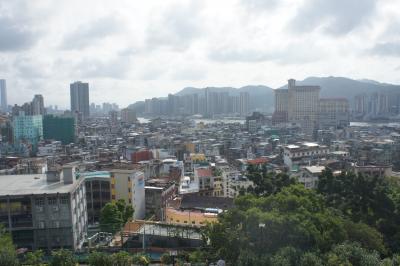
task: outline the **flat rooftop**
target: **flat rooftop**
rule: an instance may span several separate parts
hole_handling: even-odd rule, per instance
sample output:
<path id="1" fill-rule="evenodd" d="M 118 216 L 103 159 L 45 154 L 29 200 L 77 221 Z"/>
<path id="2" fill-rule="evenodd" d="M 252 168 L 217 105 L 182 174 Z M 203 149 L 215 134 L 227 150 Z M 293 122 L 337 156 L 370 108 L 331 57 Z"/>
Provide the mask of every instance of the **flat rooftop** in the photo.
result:
<path id="1" fill-rule="evenodd" d="M 64 184 L 63 180 L 56 182 L 47 182 L 46 178 L 46 174 L 31 174 L 27 175 L 6 175 L 0 176 L 0 196 L 13 195 L 21 195 L 42 194 L 67 193 L 73 191 L 79 182 L 79 180 L 73 184 Z"/>

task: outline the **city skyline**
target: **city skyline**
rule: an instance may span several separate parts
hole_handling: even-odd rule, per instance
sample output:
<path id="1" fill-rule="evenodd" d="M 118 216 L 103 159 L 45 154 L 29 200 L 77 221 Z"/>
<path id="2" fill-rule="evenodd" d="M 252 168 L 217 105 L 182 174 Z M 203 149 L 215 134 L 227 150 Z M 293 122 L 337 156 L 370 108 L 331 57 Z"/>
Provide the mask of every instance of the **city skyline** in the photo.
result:
<path id="1" fill-rule="evenodd" d="M 69 96 L 68 84 L 75 79 L 90 83 L 92 102 L 107 102 L 110 97 L 121 106 L 126 106 L 136 101 L 154 97 L 163 97 L 187 87 L 228 86 L 239 87 L 251 84 L 278 87 L 291 77 L 300 80 L 309 76 L 344 76 L 356 79 L 367 78 L 395 84 L 400 84 L 398 57 L 400 53 L 400 45 L 398 41 L 399 15 L 399 3 L 393 0 L 379 1 L 326 1 L 322 4 L 315 0 L 299 1 L 243 1 L 176 1 L 166 4 L 160 1 L 149 3 L 129 1 L 99 5 L 92 1 L 47 2 L 9 1 L 0 3 L 0 32 L 7 37 L 0 40 L 0 78 L 7 80 L 8 104 L 27 102 L 34 94 L 43 94 L 47 103 L 67 109 Z"/>

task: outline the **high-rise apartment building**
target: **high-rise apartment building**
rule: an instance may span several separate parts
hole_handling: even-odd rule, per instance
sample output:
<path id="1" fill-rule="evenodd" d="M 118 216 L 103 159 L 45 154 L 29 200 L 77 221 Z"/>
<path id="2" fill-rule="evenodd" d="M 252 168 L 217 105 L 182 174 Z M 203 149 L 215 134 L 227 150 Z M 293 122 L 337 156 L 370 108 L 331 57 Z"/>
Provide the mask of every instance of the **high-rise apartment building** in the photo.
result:
<path id="1" fill-rule="evenodd" d="M 0 111 L 5 112 L 6 112 L 8 108 L 7 103 L 7 93 L 6 84 L 6 80 L 2 79 L 0 79 Z"/>
<path id="2" fill-rule="evenodd" d="M 295 79 L 290 79 L 288 82 L 288 89 L 280 89 L 275 92 L 275 120 L 281 120 L 284 122 L 286 113 L 287 111 L 287 121 L 299 124 L 305 134 L 312 135 L 318 124 L 319 99 L 320 87 L 318 86 L 297 86 Z"/>
<path id="3" fill-rule="evenodd" d="M 45 113 L 44 103 L 44 99 L 42 95 L 35 95 L 31 103 L 31 114 L 34 115 L 44 115 Z"/>
<path id="4" fill-rule="evenodd" d="M 41 115 L 33 116 L 27 115 L 26 116 L 24 112 L 20 112 L 19 115 L 13 118 L 13 123 L 14 143 L 18 144 L 22 142 L 32 144 L 35 149 L 39 140 L 43 138 L 43 119 Z"/>
<path id="5" fill-rule="evenodd" d="M 89 85 L 88 83 L 84 83 L 80 81 L 76 81 L 76 82 L 70 84 L 70 92 L 71 106 L 71 110 L 73 113 L 77 113 L 81 114 L 83 119 L 84 119 L 88 118 L 90 114 L 89 103 Z"/>
<path id="6" fill-rule="evenodd" d="M 249 113 L 250 103 L 250 96 L 248 92 L 240 92 L 240 114 L 241 116 L 245 116 Z"/>

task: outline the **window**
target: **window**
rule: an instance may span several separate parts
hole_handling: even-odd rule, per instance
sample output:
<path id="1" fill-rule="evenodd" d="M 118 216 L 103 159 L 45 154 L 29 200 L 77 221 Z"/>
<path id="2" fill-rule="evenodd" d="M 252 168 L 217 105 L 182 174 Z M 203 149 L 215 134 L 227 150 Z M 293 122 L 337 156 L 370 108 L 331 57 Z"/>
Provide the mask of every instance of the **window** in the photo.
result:
<path id="1" fill-rule="evenodd" d="M 195 224 L 195 221 L 192 221 L 192 224 Z"/>
<path id="2" fill-rule="evenodd" d="M 36 198 L 35 203 L 36 206 L 43 206 L 44 204 L 44 198 Z"/>
<path id="3" fill-rule="evenodd" d="M 112 200 L 115 200 L 116 199 L 115 195 L 112 195 Z"/>
<path id="4" fill-rule="evenodd" d="M 61 196 L 60 199 L 60 204 L 68 204 L 68 200 L 69 202 L 68 197 L 69 196 Z"/>
<path id="5" fill-rule="evenodd" d="M 57 198 L 55 197 L 49 197 L 47 200 L 49 205 L 56 205 L 57 203 Z"/>

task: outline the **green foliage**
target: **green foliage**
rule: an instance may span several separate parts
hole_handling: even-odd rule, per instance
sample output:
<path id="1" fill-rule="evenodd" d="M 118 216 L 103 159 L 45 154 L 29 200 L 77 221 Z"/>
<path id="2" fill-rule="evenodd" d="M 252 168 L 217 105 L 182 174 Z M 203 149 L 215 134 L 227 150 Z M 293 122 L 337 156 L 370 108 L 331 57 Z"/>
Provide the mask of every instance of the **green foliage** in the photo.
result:
<path id="1" fill-rule="evenodd" d="M 197 250 L 189 254 L 189 261 L 192 263 L 200 263 L 205 261 L 206 259 L 206 254 L 203 252 L 199 250 Z"/>
<path id="2" fill-rule="evenodd" d="M 253 251 L 247 250 L 242 250 L 237 260 L 237 265 L 240 266 L 251 266 L 266 265 L 270 265 L 270 261 L 268 257 L 266 256 L 259 256 L 255 253 Z"/>
<path id="3" fill-rule="evenodd" d="M 284 247 L 274 254 L 272 258 L 271 259 L 271 265 L 281 266 L 285 266 L 298 265 L 298 263 L 299 257 L 301 253 L 299 251 L 292 247 Z"/>
<path id="4" fill-rule="evenodd" d="M 0 224 L 0 266 L 15 266 L 19 265 L 19 263 L 17 259 L 17 256 L 14 245 L 13 245 L 11 237 L 4 227 Z"/>
<path id="5" fill-rule="evenodd" d="M 167 253 L 166 253 L 162 255 L 160 259 L 163 264 L 172 264 L 173 262 L 173 258 Z"/>
<path id="6" fill-rule="evenodd" d="M 130 204 L 126 204 L 125 200 L 124 199 L 120 199 L 115 203 L 118 209 L 118 210 L 121 214 L 121 216 L 123 220 L 123 224 L 125 224 L 128 220 L 132 219 L 134 211 L 132 205 Z"/>
<path id="7" fill-rule="evenodd" d="M 42 250 L 37 250 L 33 252 L 29 252 L 26 254 L 25 263 L 23 264 L 27 265 L 32 266 L 39 266 L 43 265 L 43 258 L 44 254 Z"/>
<path id="8" fill-rule="evenodd" d="M 283 188 L 296 183 L 296 181 L 285 174 L 280 174 L 268 173 L 265 165 L 260 169 L 253 165 L 249 165 L 247 171 L 247 177 L 256 185 L 248 189 L 248 193 L 249 192 L 256 195 L 269 195 L 277 193 Z"/>
<path id="9" fill-rule="evenodd" d="M 391 258 L 380 259 L 396 252 L 400 247 L 400 181 L 345 173 L 337 177 L 328 171 L 324 172 L 316 190 L 305 189 L 302 185 L 297 184 L 285 175 L 276 175 L 266 172 L 265 168 L 259 169 L 249 167 L 249 177 L 256 186 L 235 200 L 235 207 L 219 216 L 219 222 L 207 225 L 202 231 L 208 252 L 204 257 L 211 258 L 223 258 L 236 265 L 376 265 L 399 265 L 399 257 L 395 255 Z"/>
<path id="10" fill-rule="evenodd" d="M 108 254 L 100 252 L 94 252 L 90 254 L 88 259 L 89 263 L 90 266 L 113 266 L 113 261 L 112 257 Z"/>
<path id="11" fill-rule="evenodd" d="M 380 177 L 374 177 L 359 175 L 352 173 L 343 173 L 338 176 L 333 176 L 331 171 L 326 171 L 320 176 L 317 190 L 320 194 L 324 195 L 326 203 L 329 206 L 339 210 L 347 217 L 356 223 L 364 223 L 369 225 L 379 231 L 382 235 L 389 253 L 395 253 L 400 251 L 400 187 L 398 181 Z M 358 225 L 352 227 L 367 233 L 369 238 L 376 234 L 369 230 L 360 229 Z M 371 241 L 367 248 L 373 248 L 381 253 L 385 253 L 384 248 L 380 247 L 373 247 Z M 367 244 L 361 239 L 354 239 L 365 244 Z M 356 232 L 359 237 L 363 235 Z"/>
<path id="12" fill-rule="evenodd" d="M 49 265 L 52 266 L 76 266 L 77 262 L 76 258 L 74 256 L 71 251 L 62 249 L 61 250 L 53 251 L 52 254 L 52 258 Z"/>
<path id="13" fill-rule="evenodd" d="M 119 251 L 121 252 L 116 253 L 111 256 L 112 258 L 113 264 L 114 262 L 113 266 L 131 266 L 133 260 L 129 253 L 128 253 L 124 251 Z"/>
<path id="14" fill-rule="evenodd" d="M 132 258 L 132 262 L 133 264 L 146 266 L 150 264 L 150 257 L 146 254 L 140 253 L 136 253 Z"/>
<path id="15" fill-rule="evenodd" d="M 114 233 L 121 229 L 121 228 L 128 220 L 132 219 L 134 211 L 132 205 L 126 204 L 125 200 L 121 199 L 114 203 L 112 202 L 106 204 L 101 211 L 100 220 L 100 227 L 102 231 Z"/>
<path id="16" fill-rule="evenodd" d="M 327 266 L 345 265 L 362 266 L 374 266 L 379 265 L 381 261 L 379 256 L 376 251 L 369 251 L 363 248 L 357 243 L 346 243 L 348 242 L 333 247 L 332 251 L 327 254 Z"/>
<path id="17" fill-rule="evenodd" d="M 324 265 L 321 258 L 316 254 L 312 252 L 306 252 L 301 256 L 299 265 L 302 266 L 322 266 Z"/>

